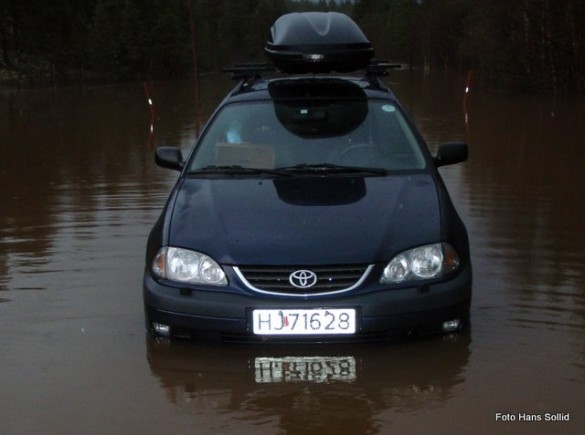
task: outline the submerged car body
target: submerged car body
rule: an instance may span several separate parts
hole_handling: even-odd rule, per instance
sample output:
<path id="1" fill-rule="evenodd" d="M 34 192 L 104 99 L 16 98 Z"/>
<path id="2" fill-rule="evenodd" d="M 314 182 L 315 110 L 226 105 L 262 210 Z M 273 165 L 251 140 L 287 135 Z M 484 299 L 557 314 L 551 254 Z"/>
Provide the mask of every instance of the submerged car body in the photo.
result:
<path id="1" fill-rule="evenodd" d="M 217 108 L 186 160 L 177 148 L 158 148 L 155 161 L 161 166 L 182 171 L 148 240 L 144 281 L 144 298 L 147 328 L 156 334 L 169 337 L 218 335 L 224 340 L 303 341 L 363 340 L 408 332 L 452 331 L 461 329 L 469 317 L 472 278 L 467 232 L 450 199 L 436 167 L 466 160 L 467 145 L 459 143 L 443 144 L 434 159 L 393 92 L 372 72 L 356 77 L 322 75 L 278 76 L 262 79 L 255 72 L 242 80 Z"/>

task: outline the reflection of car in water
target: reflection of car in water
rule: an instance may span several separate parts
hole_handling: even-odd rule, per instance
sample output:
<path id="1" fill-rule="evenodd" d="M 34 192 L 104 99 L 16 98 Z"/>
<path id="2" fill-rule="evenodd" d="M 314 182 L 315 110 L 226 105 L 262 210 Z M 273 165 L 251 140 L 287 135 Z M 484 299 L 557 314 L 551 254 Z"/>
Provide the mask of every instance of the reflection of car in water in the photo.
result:
<path id="1" fill-rule="evenodd" d="M 376 433 L 375 415 L 383 410 L 412 413 L 441 405 L 452 396 L 454 387 L 463 381 L 462 373 L 468 363 L 470 335 L 466 332 L 443 340 L 434 340 L 399 342 L 392 346 L 360 345 L 342 345 L 293 347 L 289 346 L 220 346 L 179 342 L 171 343 L 147 337 L 147 358 L 152 374 L 159 379 L 168 400 L 188 413 L 208 415 L 216 413 L 243 421 L 263 421 L 277 419 L 280 431 L 309 433 L 333 433 L 338 430 L 342 433 Z"/>
<path id="2" fill-rule="evenodd" d="M 381 63 L 368 63 L 372 53 L 366 38 L 349 18 L 338 13 L 289 14 L 276 21 L 267 49 L 284 75 L 261 78 L 255 66 L 236 69 L 241 81 L 218 107 L 186 160 L 178 149 L 160 147 L 155 155 L 159 165 L 182 171 L 148 242 L 144 280 L 144 299 L 147 328 L 164 337 L 195 337 L 212 332 L 226 340 L 303 341 L 359 340 L 385 336 L 395 332 L 450 332 L 460 330 L 468 319 L 471 296 L 471 267 L 466 229 L 453 206 L 437 168 L 467 159 L 467 145 L 459 143 L 443 144 L 434 158 L 394 94 L 379 77 L 386 72 Z M 359 70 L 365 73 L 353 77 L 336 75 L 330 72 Z"/>

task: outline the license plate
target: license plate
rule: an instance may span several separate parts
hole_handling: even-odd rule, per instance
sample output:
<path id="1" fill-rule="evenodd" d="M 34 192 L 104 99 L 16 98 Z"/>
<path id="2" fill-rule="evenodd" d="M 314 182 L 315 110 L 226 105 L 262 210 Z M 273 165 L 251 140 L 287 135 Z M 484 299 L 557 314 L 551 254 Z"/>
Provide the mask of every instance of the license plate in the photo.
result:
<path id="1" fill-rule="evenodd" d="M 300 356 L 288 357 L 257 357 L 255 360 L 255 379 L 256 383 L 275 383 L 298 382 L 322 383 L 342 381 L 343 382 L 353 382 L 357 379 L 356 370 L 356 362 L 354 356 L 312 356 L 310 357 Z"/>
<path id="2" fill-rule="evenodd" d="M 354 334 L 356 331 L 356 309 L 258 309 L 252 311 L 253 333 L 257 335 L 320 335 L 329 334 L 333 335 L 344 334 Z"/>

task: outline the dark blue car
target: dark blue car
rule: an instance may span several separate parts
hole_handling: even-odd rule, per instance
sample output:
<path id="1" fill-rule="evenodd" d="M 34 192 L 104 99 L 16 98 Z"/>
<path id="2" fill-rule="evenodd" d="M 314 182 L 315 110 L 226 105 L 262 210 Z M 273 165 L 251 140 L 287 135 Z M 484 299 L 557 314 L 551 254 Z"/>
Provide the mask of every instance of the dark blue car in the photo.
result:
<path id="1" fill-rule="evenodd" d="M 156 335 L 168 337 L 218 337 L 224 340 L 265 341 L 325 341 L 379 339 L 401 333 L 453 332 L 461 330 L 469 319 L 472 277 L 467 234 L 437 170 L 439 166 L 461 162 L 467 159 L 467 145 L 460 143 L 443 144 L 434 158 L 392 91 L 379 78 L 379 66 L 354 77 L 325 74 L 276 75 L 261 79 L 257 71 L 248 72 L 216 110 L 187 158 L 176 148 L 157 148 L 156 161 L 161 166 L 181 171 L 164 210 L 149 236 L 144 279 L 144 299 L 147 328 Z"/>

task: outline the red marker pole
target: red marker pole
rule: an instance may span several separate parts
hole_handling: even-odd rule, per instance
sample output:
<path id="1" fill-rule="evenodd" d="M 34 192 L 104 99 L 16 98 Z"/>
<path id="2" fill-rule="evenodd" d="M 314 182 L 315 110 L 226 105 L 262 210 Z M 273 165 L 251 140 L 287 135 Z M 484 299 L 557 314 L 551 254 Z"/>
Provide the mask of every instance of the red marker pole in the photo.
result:
<path id="1" fill-rule="evenodd" d="M 466 85 L 464 93 L 463 101 L 463 105 L 465 124 L 467 128 L 469 119 L 468 118 L 467 101 L 469 93 L 471 89 L 472 77 L 472 70 L 469 70 L 468 73 Z"/>
<path id="2" fill-rule="evenodd" d="M 150 126 L 148 144 L 149 147 L 152 147 L 153 143 L 154 131 L 154 127 L 156 119 L 156 113 L 150 90 L 146 81 L 144 81 L 143 84 L 144 89 L 147 100 L 149 106 L 150 120 Z"/>

